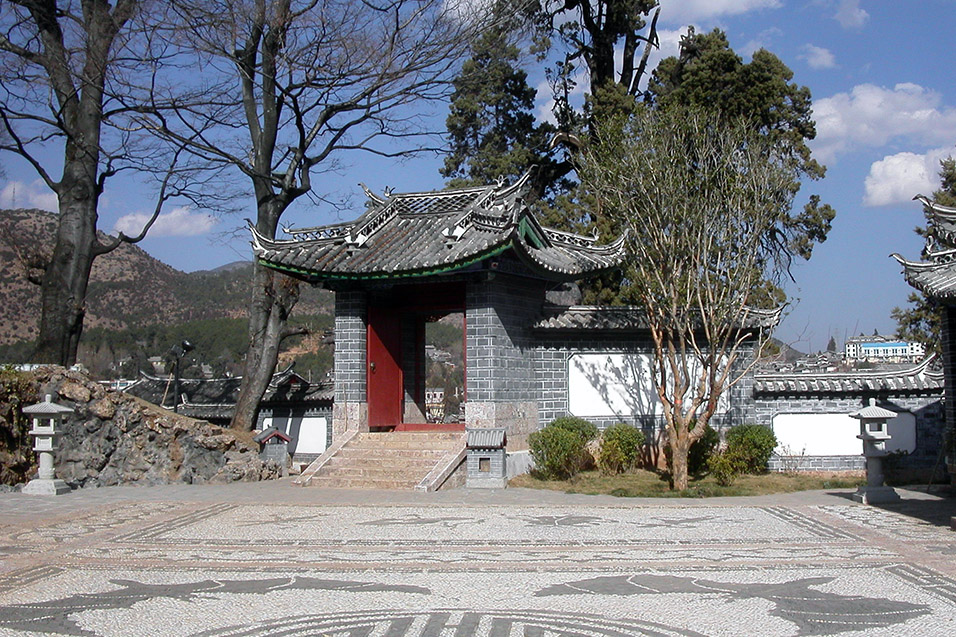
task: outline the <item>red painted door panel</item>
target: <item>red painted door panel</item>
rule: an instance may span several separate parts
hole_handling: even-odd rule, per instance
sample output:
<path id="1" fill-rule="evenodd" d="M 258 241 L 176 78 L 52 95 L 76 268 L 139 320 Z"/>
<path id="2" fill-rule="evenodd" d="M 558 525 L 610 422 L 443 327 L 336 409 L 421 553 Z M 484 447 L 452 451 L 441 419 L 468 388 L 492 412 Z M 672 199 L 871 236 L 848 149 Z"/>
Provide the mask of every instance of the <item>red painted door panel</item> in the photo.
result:
<path id="1" fill-rule="evenodd" d="M 373 306 L 369 308 L 368 336 L 367 341 L 367 392 L 369 427 L 387 427 L 399 425 L 402 420 L 403 380 L 401 365 L 401 325 L 400 316 L 397 312 Z"/>

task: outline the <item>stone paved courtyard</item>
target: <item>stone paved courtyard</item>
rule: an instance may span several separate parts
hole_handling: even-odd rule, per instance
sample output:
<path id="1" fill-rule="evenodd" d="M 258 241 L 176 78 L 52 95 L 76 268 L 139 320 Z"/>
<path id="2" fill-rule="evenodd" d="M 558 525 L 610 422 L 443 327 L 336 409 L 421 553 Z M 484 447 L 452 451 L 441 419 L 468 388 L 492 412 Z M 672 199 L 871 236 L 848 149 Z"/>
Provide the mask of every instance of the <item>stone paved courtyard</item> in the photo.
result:
<path id="1" fill-rule="evenodd" d="M 946 525 L 956 503 L 911 491 L 890 510 L 851 503 L 847 492 L 790 494 L 776 497 L 699 500 L 622 499 L 510 489 L 502 492 L 457 490 L 427 494 L 295 488 L 283 481 L 248 485 L 105 488 L 49 498 L 0 493 L 0 635 L 263 635 L 410 636 L 839 635 L 953 635 L 956 631 L 956 535 Z"/>

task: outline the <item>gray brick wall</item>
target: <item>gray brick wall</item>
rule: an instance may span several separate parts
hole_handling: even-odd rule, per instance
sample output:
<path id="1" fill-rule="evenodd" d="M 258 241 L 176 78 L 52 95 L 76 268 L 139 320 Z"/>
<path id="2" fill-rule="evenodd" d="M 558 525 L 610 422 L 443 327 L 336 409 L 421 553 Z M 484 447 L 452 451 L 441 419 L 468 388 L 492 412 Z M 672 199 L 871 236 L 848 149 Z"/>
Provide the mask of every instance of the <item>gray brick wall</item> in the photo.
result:
<path id="1" fill-rule="evenodd" d="M 569 415 L 569 383 L 568 360 L 575 353 L 588 353 L 653 354 L 653 343 L 648 336 L 636 333 L 628 336 L 597 333 L 578 334 L 543 330 L 536 333 L 536 346 L 534 351 L 539 411 L 539 426 L 543 427 L 556 418 Z M 710 425 L 719 430 L 738 424 L 754 422 L 753 379 L 751 374 L 747 374 L 738 384 L 731 388 L 729 396 L 730 407 L 727 413 L 716 415 Z M 590 421 L 602 429 L 620 422 L 631 424 L 642 428 L 650 440 L 652 433 L 663 428 L 662 417 L 637 414 L 609 414 L 601 417 L 589 417 Z M 738 372 L 743 370 L 752 355 L 752 348 L 747 348 L 736 366 Z"/>
<path id="2" fill-rule="evenodd" d="M 335 295 L 335 343 L 334 360 L 335 400 L 336 404 L 366 402 L 366 379 L 367 297 L 363 291 L 338 291 Z"/>
<path id="3" fill-rule="evenodd" d="M 951 391 L 956 387 L 956 350 L 956 306 L 946 305 L 941 332 L 941 348 L 943 356 L 944 382 L 945 386 Z M 945 417 L 946 427 L 952 446 L 949 451 L 947 462 L 952 473 L 952 480 L 956 485 L 956 400 L 948 400 L 945 406 Z"/>
<path id="4" fill-rule="evenodd" d="M 786 457 L 772 456 L 767 466 L 772 471 L 784 471 L 788 472 L 797 471 L 832 472 L 865 471 L 865 461 L 862 455 L 858 456 L 800 456 Z"/>
<path id="5" fill-rule="evenodd" d="M 824 394 L 814 395 L 760 395 L 755 398 L 756 423 L 772 427 L 774 415 L 783 414 L 849 414 L 867 405 L 870 397 L 875 397 L 880 405 L 895 411 L 912 413 L 915 417 L 916 437 L 916 450 L 899 461 L 900 468 L 909 471 L 931 470 L 938 457 L 943 429 L 945 422 L 941 395 L 934 393 L 888 395 L 890 394 L 861 393 L 853 395 Z M 835 470 L 864 469 L 862 456 L 834 456 L 824 460 L 819 457 L 809 457 L 771 460 L 771 469 L 784 470 L 798 463 L 797 470 Z"/>
<path id="6" fill-rule="evenodd" d="M 544 284 L 536 281 L 501 275 L 492 280 L 468 284 L 466 294 L 466 339 L 468 375 L 467 384 L 468 402 L 529 402 L 537 399 L 533 354 L 535 342 L 529 328 L 537 318 L 544 299 Z"/>

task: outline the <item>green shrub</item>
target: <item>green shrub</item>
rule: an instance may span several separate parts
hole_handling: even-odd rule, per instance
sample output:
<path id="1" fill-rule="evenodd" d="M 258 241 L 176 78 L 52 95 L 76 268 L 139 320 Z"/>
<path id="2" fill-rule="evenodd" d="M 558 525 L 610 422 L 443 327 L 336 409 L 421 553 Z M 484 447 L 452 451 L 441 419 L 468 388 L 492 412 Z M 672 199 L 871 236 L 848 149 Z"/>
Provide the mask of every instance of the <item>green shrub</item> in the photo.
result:
<path id="1" fill-rule="evenodd" d="M 712 456 L 720 441 L 719 433 L 708 425 L 702 437 L 693 443 L 690 448 L 688 454 L 688 472 L 692 475 L 702 474 L 708 466 L 708 460 Z"/>
<path id="2" fill-rule="evenodd" d="M 707 461 L 707 465 L 710 472 L 720 486 L 731 486 L 739 475 L 745 471 L 746 463 L 744 459 L 734 452 L 729 450 L 724 451 L 712 454 Z"/>
<path id="3" fill-rule="evenodd" d="M 639 429 L 624 423 L 618 423 L 604 430 L 602 435 L 601 458 L 605 455 L 605 447 L 613 442 L 622 456 L 620 468 L 614 473 L 619 473 L 636 467 L 640 460 L 642 448 L 645 442 L 645 436 Z"/>
<path id="4" fill-rule="evenodd" d="M 584 444 L 596 438 L 598 434 L 598 429 L 594 424 L 584 419 L 573 416 L 558 417 L 550 423 L 548 427 L 558 428 L 573 432 L 580 437 Z"/>
<path id="5" fill-rule="evenodd" d="M 535 469 L 544 479 L 553 480 L 567 479 L 574 476 L 581 470 L 587 456 L 586 443 L 577 432 L 560 427 L 556 427 L 552 424 L 543 429 L 530 434 L 528 439 L 530 452 L 535 464 Z"/>
<path id="6" fill-rule="evenodd" d="M 623 472 L 627 466 L 625 453 L 624 453 L 618 440 L 612 439 L 610 440 L 604 440 L 601 446 L 598 461 L 598 467 L 602 474 L 609 475 L 617 474 Z"/>
<path id="7" fill-rule="evenodd" d="M 730 428 L 726 435 L 727 451 L 733 453 L 743 464 L 742 472 L 749 473 L 761 473 L 766 471 L 769 460 L 777 444 L 777 440 L 772 430 L 767 427 L 759 425 L 740 425 Z"/>

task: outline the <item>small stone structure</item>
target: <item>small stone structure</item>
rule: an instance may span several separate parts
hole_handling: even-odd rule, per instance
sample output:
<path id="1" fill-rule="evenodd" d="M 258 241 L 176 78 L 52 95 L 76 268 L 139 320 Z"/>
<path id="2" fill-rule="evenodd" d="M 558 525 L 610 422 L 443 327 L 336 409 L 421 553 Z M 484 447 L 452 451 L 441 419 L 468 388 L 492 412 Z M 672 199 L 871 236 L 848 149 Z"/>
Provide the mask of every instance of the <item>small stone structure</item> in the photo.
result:
<path id="1" fill-rule="evenodd" d="M 258 434 L 252 439 L 261 445 L 260 456 L 263 460 L 271 460 L 283 466 L 287 465 L 289 461 L 288 445 L 291 440 L 289 436 L 274 427 L 269 427 Z"/>
<path id="2" fill-rule="evenodd" d="M 29 433 L 35 440 L 34 450 L 38 453 L 38 476 L 23 487 L 22 492 L 31 495 L 62 495 L 71 491 L 70 486 L 62 480 L 56 478 L 54 464 L 55 439 L 67 415 L 73 413 L 73 409 L 53 402 L 51 395 L 47 394 L 43 402 L 23 407 L 23 413 L 32 417 L 32 428 Z"/>
<path id="3" fill-rule="evenodd" d="M 866 463 L 867 486 L 859 488 L 853 496 L 854 501 L 866 504 L 878 503 L 899 500 L 899 496 L 893 488 L 884 485 L 884 478 L 882 465 L 883 459 L 887 454 L 886 443 L 890 438 L 887 428 L 887 422 L 898 415 L 894 412 L 877 406 L 875 398 L 871 398 L 868 406 L 849 415 L 860 422 L 860 433 L 857 437 L 863 441 L 863 453 Z"/>
<path id="4" fill-rule="evenodd" d="M 505 450 L 507 439 L 505 428 L 467 429 L 466 486 L 470 488 L 505 488 L 507 484 L 507 459 Z"/>

